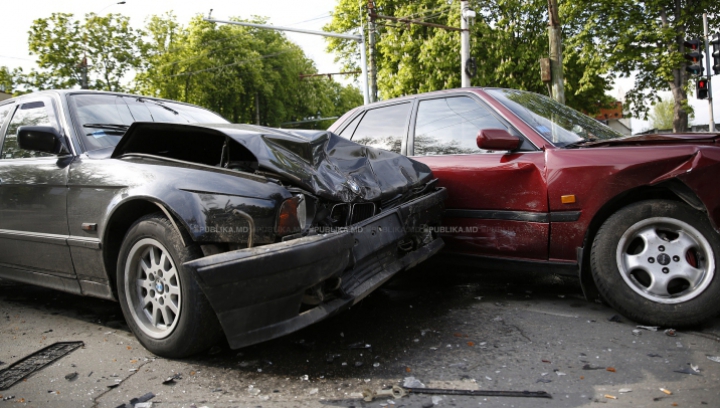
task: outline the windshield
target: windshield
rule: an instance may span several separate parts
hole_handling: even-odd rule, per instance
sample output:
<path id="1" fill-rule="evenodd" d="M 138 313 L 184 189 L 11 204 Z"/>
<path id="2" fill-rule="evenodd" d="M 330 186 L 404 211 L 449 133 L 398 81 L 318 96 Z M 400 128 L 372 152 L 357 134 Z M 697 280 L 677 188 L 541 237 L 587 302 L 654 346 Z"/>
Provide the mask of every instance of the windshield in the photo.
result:
<path id="1" fill-rule="evenodd" d="M 75 121 L 75 125 L 82 136 L 87 151 L 95 150 L 115 146 L 131 124 L 136 121 L 182 123 L 229 123 L 224 118 L 212 112 L 199 107 L 148 98 L 107 94 L 74 94 L 69 96 L 69 102 Z"/>
<path id="2" fill-rule="evenodd" d="M 486 91 L 514 113 L 555 146 L 561 147 L 588 142 L 620 138 L 624 136 L 598 121 L 542 95 L 523 91 L 507 89 L 492 89 Z"/>

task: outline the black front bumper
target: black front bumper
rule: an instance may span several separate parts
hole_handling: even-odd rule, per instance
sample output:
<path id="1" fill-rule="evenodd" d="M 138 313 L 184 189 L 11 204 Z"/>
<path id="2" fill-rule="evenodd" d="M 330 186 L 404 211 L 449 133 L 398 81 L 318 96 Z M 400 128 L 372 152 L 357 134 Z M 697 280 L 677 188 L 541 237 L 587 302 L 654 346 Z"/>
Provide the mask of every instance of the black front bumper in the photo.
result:
<path id="1" fill-rule="evenodd" d="M 399 250 L 398 244 L 423 226 L 439 224 L 447 192 L 444 188 L 437 190 L 354 225 L 346 231 L 310 236 L 284 242 L 209 256 L 184 264 L 190 269 L 217 315 L 232 348 L 239 348 L 281 336 L 300 329 L 350 307 L 400 271 L 410 268 L 439 251 L 443 247 L 442 239 L 436 238 L 409 252 Z M 342 278 L 342 283 L 337 297 L 305 311 L 300 310 L 305 291 L 331 278 Z"/>

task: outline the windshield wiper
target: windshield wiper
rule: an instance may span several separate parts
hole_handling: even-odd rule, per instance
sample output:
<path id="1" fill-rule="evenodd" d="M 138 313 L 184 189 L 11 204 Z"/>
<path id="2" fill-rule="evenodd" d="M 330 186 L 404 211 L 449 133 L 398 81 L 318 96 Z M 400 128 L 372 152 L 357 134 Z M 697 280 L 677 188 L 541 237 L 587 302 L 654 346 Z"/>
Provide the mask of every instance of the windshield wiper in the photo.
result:
<path id="1" fill-rule="evenodd" d="M 171 108 L 157 101 L 153 100 L 151 100 L 140 97 L 141 98 L 137 98 L 137 101 L 142 103 L 149 102 L 161 107 L 162 108 L 171 112 L 176 115 L 180 115 L 178 114 L 180 113 Z"/>
<path id="2" fill-rule="evenodd" d="M 83 124 L 83 127 L 94 128 L 104 129 L 117 130 L 127 130 L 129 127 L 129 125 L 119 124 L 114 124 L 94 123 L 90 123 L 86 124 Z"/>

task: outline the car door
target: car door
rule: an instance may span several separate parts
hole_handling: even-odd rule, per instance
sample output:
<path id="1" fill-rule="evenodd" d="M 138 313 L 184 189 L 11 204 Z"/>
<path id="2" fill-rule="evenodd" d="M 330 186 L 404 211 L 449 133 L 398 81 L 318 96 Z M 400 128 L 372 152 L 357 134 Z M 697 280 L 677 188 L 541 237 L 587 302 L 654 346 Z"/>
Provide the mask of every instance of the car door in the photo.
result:
<path id="1" fill-rule="evenodd" d="M 465 93 L 430 97 L 418 100 L 411 122 L 408 155 L 430 167 L 442 186 L 447 187 L 449 195 L 441 234 L 446 243 L 446 251 L 477 256 L 546 260 L 548 255 L 549 224 L 544 154 L 525 138 L 495 111 L 473 94 Z M 521 149 L 513 152 L 480 150 L 477 145 L 476 138 L 480 129 L 503 129 L 523 139 Z"/>
<path id="2" fill-rule="evenodd" d="M 68 230 L 66 215 L 66 184 L 71 157 L 58 157 L 53 155 L 20 149 L 17 139 L 17 129 L 22 126 L 52 126 L 60 131 L 55 106 L 51 98 L 39 97 L 31 100 L 27 99 L 13 106 L 7 113 L 7 119 L 2 131 L 2 146 L 0 150 L 0 275 L 9 275 L 16 280 L 31 281 L 44 278 L 46 286 L 60 286 L 66 290 L 77 284 L 67 243 Z"/>

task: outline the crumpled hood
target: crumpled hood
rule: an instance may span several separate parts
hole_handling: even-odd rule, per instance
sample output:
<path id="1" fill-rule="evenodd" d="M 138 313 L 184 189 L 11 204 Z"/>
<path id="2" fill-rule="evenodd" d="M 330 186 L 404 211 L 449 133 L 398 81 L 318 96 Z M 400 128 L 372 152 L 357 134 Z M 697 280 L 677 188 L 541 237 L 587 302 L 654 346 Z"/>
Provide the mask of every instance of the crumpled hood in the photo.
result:
<path id="1" fill-rule="evenodd" d="M 433 179 L 431 171 L 426 165 L 395 153 L 358 144 L 326 131 L 285 130 L 249 125 L 217 124 L 207 125 L 188 125 L 161 123 L 137 122 L 131 126 L 113 151 L 112 158 L 134 153 L 150 154 L 179 159 L 165 152 L 173 148 L 158 149 L 157 140 L 171 133 L 176 136 L 171 143 L 183 143 L 183 135 L 197 136 L 200 132 L 209 145 L 220 136 L 226 136 L 243 146 L 256 157 L 259 170 L 276 174 L 289 183 L 329 200 L 342 202 L 390 200 Z M 181 157 L 185 161 L 193 161 L 191 157 Z M 217 161 L 221 160 L 218 152 Z"/>
<path id="2" fill-rule="evenodd" d="M 584 144 L 583 147 L 597 147 L 639 145 L 656 145 L 682 143 L 720 143 L 720 133 L 687 133 L 685 134 L 655 134 L 631 136 L 623 138 L 593 142 Z"/>

